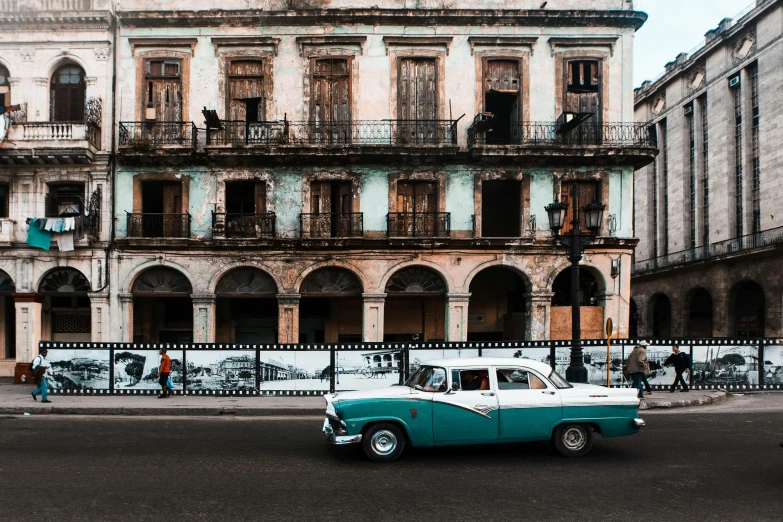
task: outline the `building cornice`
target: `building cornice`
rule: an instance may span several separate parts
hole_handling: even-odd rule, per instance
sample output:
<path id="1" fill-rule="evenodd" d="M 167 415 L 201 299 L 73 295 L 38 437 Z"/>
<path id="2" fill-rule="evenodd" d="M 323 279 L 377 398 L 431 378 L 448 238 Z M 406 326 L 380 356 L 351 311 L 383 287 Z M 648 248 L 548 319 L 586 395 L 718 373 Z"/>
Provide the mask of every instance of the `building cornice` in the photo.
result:
<path id="1" fill-rule="evenodd" d="M 240 26 L 307 26 L 331 24 L 365 25 L 448 26 L 477 26 L 580 27 L 626 27 L 638 29 L 648 20 L 644 12 L 623 10 L 502 10 L 480 9 L 384 9 L 378 8 L 358 9 L 336 9 L 281 11 L 247 10 L 226 10 L 192 11 L 176 10 L 144 11 L 119 11 L 115 14 L 125 28 L 171 27 L 179 25 L 197 27 Z"/>
<path id="2" fill-rule="evenodd" d="M 66 30 L 110 30 L 113 25 L 113 18 L 111 13 L 107 11 L 59 11 L 57 12 L 32 12 L 0 13 L 0 28 L 8 29 L 16 31 L 22 30 L 27 31 L 44 31 L 51 32 L 59 29 Z"/>

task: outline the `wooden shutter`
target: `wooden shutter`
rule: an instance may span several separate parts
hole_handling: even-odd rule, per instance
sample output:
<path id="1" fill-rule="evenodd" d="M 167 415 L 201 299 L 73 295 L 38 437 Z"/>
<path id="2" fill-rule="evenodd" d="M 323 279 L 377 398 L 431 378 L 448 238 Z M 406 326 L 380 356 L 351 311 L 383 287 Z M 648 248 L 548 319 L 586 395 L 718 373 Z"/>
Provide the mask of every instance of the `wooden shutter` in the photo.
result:
<path id="1" fill-rule="evenodd" d="M 156 120 L 162 122 L 178 122 L 182 120 L 182 103 L 180 66 L 179 62 L 167 61 L 154 61 L 148 63 L 148 69 L 146 90 L 147 94 L 147 106 L 156 108 Z"/>
<path id="2" fill-rule="evenodd" d="M 350 80 L 349 63 L 347 59 L 325 59 L 321 60 L 315 60 L 312 84 L 311 120 L 317 123 L 330 122 L 349 122 L 351 118 L 350 100 L 351 96 L 350 89 Z"/>
<path id="3" fill-rule="evenodd" d="M 414 185 L 415 191 L 415 212 L 428 213 L 436 212 L 435 191 L 435 182 L 421 182 Z"/>
<path id="4" fill-rule="evenodd" d="M 231 62 L 229 69 L 229 84 L 228 119 L 234 121 L 266 121 L 266 112 L 264 86 L 263 61 L 238 60 Z M 241 101 L 250 98 L 261 98 L 256 102 L 249 103 Z"/>
<path id="5" fill-rule="evenodd" d="M 165 183 L 163 186 L 163 212 L 165 215 L 163 219 L 163 227 L 164 237 L 182 237 L 184 229 L 182 216 L 175 216 L 183 213 L 182 204 L 182 183 Z"/>
<path id="6" fill-rule="evenodd" d="M 438 114 L 436 59 L 404 58 L 399 61 L 398 88 L 398 114 L 400 120 L 437 120 Z"/>
<path id="7" fill-rule="evenodd" d="M 577 181 L 579 197 L 579 206 L 580 230 L 587 231 L 585 218 L 582 209 L 586 205 L 595 201 L 601 202 L 599 191 L 599 183 L 594 181 Z M 571 191 L 573 183 L 564 183 L 561 187 L 561 202 L 568 204 L 568 209 L 564 225 L 562 232 L 566 232 L 571 230 L 571 222 L 574 218 L 573 213 L 573 205 L 571 205 Z"/>
<path id="8" fill-rule="evenodd" d="M 266 182 L 255 182 L 255 214 L 262 214 L 266 213 Z"/>
<path id="9" fill-rule="evenodd" d="M 332 209 L 331 202 L 331 184 L 328 182 L 313 182 L 311 185 L 311 213 L 331 213 Z"/>
<path id="10" fill-rule="evenodd" d="M 485 84 L 486 92 L 497 92 L 513 94 L 520 91 L 519 61 L 503 60 L 491 60 L 486 62 L 485 79 Z"/>
<path id="11" fill-rule="evenodd" d="M 339 207 L 338 212 L 343 213 L 352 213 L 352 190 L 351 183 L 343 183 L 338 183 L 339 203 Z"/>
<path id="12" fill-rule="evenodd" d="M 397 212 L 410 213 L 414 211 L 414 185 L 412 182 L 404 181 L 398 181 L 397 186 Z"/>
<path id="13" fill-rule="evenodd" d="M 574 112 L 590 113 L 594 114 L 589 123 L 599 123 L 601 118 L 601 61 L 574 60 L 566 62 L 567 73 L 565 112 Z"/>

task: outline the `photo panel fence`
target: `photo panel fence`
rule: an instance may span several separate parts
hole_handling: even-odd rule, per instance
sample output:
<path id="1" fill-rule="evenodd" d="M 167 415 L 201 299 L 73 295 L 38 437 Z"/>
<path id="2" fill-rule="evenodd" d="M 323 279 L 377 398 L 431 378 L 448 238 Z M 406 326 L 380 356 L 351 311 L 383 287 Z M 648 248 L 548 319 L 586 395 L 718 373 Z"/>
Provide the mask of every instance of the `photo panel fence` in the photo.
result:
<path id="1" fill-rule="evenodd" d="M 294 344 L 288 345 L 89 343 L 40 342 L 40 348 L 47 347 L 55 376 L 50 378 L 51 393 L 97 395 L 154 395 L 161 392 L 157 374 L 160 362 L 160 349 L 165 348 L 171 360 L 171 377 L 176 395 L 233 396 L 316 396 L 329 393 L 369 389 L 402 384 L 423 364 L 435 359 L 454 358 L 500 357 L 544 362 L 564 376 L 571 360 L 571 341 L 384 343 Z M 609 344 L 604 340 L 582 340 L 582 355 L 590 384 L 605 386 L 620 387 L 630 386 L 629 377 L 623 373 L 623 367 L 634 347 L 644 340 L 650 368 L 647 378 L 653 390 L 669 389 L 677 373 L 667 361 L 676 345 L 691 358 L 692 370 L 685 378 L 694 389 L 759 390 L 783 390 L 783 339 L 612 339 Z"/>

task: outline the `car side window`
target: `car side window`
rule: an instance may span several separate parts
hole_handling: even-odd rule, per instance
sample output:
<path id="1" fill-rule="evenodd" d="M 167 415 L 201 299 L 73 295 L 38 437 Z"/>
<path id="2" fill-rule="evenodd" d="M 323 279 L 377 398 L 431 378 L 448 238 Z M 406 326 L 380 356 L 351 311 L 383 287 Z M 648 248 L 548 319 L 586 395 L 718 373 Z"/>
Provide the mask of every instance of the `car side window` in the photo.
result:
<path id="1" fill-rule="evenodd" d="M 537 376 L 530 372 L 518 368 L 516 369 L 497 369 L 498 390 L 511 390 L 546 389 L 546 384 Z"/>
<path id="2" fill-rule="evenodd" d="M 466 391 L 489 390 L 490 388 L 489 377 L 489 371 L 486 369 L 471 369 L 467 370 L 452 370 L 452 389 L 457 390 Z M 455 387 L 456 383 L 459 387 Z"/>

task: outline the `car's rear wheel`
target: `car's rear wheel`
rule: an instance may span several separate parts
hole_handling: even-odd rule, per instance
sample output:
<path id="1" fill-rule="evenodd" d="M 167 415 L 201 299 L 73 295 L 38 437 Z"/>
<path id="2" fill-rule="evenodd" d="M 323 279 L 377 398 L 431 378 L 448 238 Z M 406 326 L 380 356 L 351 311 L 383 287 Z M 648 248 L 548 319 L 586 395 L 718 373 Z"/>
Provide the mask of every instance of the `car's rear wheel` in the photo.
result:
<path id="1" fill-rule="evenodd" d="M 553 436 L 553 441 L 557 449 L 563 456 L 570 457 L 581 457 L 589 452 L 593 444 L 593 431 L 590 426 L 582 424 L 565 424 L 557 427 Z"/>
<path id="2" fill-rule="evenodd" d="M 390 462 L 395 460 L 400 457 L 404 449 L 405 443 L 405 439 L 403 433 L 396 425 L 389 423 L 378 423 L 369 427 L 364 434 L 362 440 L 363 448 L 366 455 L 372 460 L 376 462 Z"/>

